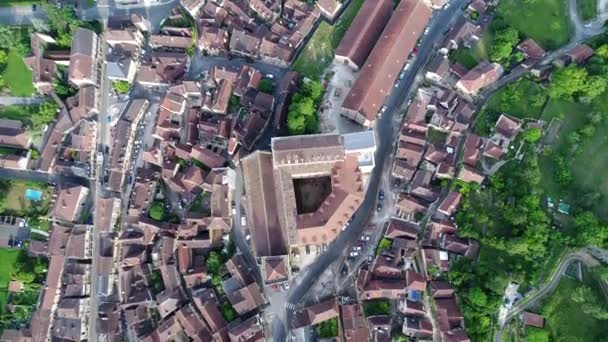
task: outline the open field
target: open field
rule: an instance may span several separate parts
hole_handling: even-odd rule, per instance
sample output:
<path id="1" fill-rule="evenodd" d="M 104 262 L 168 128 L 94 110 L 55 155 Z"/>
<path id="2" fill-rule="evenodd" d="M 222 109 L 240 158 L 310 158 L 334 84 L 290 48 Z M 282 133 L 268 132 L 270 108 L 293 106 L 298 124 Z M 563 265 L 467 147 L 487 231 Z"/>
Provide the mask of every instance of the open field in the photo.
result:
<path id="1" fill-rule="evenodd" d="M 579 15 L 583 21 L 587 21 L 593 19 L 597 14 L 597 0 L 577 0 L 577 6 Z"/>
<path id="2" fill-rule="evenodd" d="M 13 96 L 20 96 L 25 97 L 33 95 L 35 91 L 32 80 L 32 72 L 26 66 L 23 60 L 23 56 L 19 54 L 15 49 L 11 49 L 8 55 L 8 61 L 4 76 L 5 81 Z"/>
<path id="3" fill-rule="evenodd" d="M 334 57 L 334 52 L 353 20 L 359 10 L 363 4 L 364 0 L 353 0 L 349 6 L 343 13 L 338 20 L 333 26 L 324 21 L 319 26 L 303 49 L 293 65 L 292 69 L 306 77 L 313 79 L 319 79 L 324 70 L 330 65 Z"/>
<path id="4" fill-rule="evenodd" d="M 537 0 L 533 1 L 519 0 L 503 0 L 498 3 L 497 15 L 503 18 L 506 24 L 518 30 L 523 36 L 531 38 L 535 40 L 542 46 L 547 49 L 554 49 L 567 43 L 573 30 L 571 22 L 568 15 L 567 1 L 561 0 Z"/>
<path id="5" fill-rule="evenodd" d="M 547 92 L 545 88 L 536 83 L 531 80 L 524 78 L 496 92 L 488 101 L 478 116 L 475 126 L 475 131 L 480 134 L 488 134 L 498 118 L 500 114 L 504 113 L 517 118 L 522 118 L 539 119 L 547 98 Z"/>

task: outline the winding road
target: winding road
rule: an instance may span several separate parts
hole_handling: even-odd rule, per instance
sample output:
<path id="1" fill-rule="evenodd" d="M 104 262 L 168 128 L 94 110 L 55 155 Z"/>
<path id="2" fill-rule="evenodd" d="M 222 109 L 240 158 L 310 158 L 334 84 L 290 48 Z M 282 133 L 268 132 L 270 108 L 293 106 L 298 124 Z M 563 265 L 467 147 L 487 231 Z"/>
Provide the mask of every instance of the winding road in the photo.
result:
<path id="1" fill-rule="evenodd" d="M 494 342 L 501 342 L 504 330 L 504 328 L 510 320 L 514 318 L 526 309 L 535 305 L 546 296 L 552 293 L 558 285 L 562 276 L 571 263 L 576 262 L 580 262 L 586 266 L 593 266 L 597 264 L 591 262 L 592 257 L 587 253 L 586 249 L 581 249 L 581 250 L 567 254 L 558 265 L 548 282 L 521 301 L 511 307 L 500 324 L 500 329 L 496 331 L 494 338 Z"/>

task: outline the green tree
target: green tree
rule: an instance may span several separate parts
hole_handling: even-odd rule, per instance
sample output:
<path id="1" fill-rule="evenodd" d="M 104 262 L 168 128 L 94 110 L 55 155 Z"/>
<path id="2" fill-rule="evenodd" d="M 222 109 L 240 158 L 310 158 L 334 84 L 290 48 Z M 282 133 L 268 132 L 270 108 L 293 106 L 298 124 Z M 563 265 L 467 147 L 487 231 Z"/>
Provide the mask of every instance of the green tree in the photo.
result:
<path id="1" fill-rule="evenodd" d="M 576 94 L 585 89 L 588 76 L 587 70 L 577 66 L 571 65 L 553 73 L 553 78 L 548 90 L 549 96 L 553 98 L 570 99 Z"/>
<path id="2" fill-rule="evenodd" d="M 0 68 L 5 68 L 8 62 L 8 55 L 6 51 L 4 50 L 0 50 Z"/>
<path id="3" fill-rule="evenodd" d="M 549 342 L 549 331 L 542 329 L 537 328 L 528 326 L 525 330 L 525 341 L 528 342 Z"/>
<path id="4" fill-rule="evenodd" d="M 529 142 L 531 143 L 535 143 L 536 142 L 541 138 L 542 134 L 542 130 L 539 128 L 529 128 L 525 131 L 524 135 L 524 139 Z"/>
<path id="5" fill-rule="evenodd" d="M 583 90 L 581 90 L 582 94 L 587 101 L 589 101 L 593 99 L 604 92 L 606 88 L 606 81 L 604 76 L 591 76 L 587 78 L 586 83 Z"/>
<path id="6" fill-rule="evenodd" d="M 603 44 L 605 45 L 602 45 L 596 49 L 595 54 L 605 60 L 607 60 L 608 58 L 608 44 Z"/>
<path id="7" fill-rule="evenodd" d="M 127 81 L 117 80 L 119 81 L 113 81 L 112 84 L 113 89 L 119 94 L 121 95 L 126 94 L 130 91 L 131 87 L 130 83 Z"/>
<path id="8" fill-rule="evenodd" d="M 219 254 L 215 251 L 211 251 L 208 256 L 206 261 L 206 265 L 207 271 L 211 274 L 219 274 L 220 266 L 221 268 L 222 262 Z"/>
<path id="9" fill-rule="evenodd" d="M 317 325 L 316 326 L 319 338 L 323 339 L 327 339 L 332 338 L 338 336 L 339 331 L 338 330 L 338 320 L 337 318 L 333 318 L 328 320 L 327 320 Z"/>
<path id="10" fill-rule="evenodd" d="M 37 130 L 43 126 L 52 122 L 55 118 L 59 109 L 56 103 L 48 101 L 50 102 L 44 102 L 38 107 L 38 111 L 31 116 L 32 127 Z"/>
<path id="11" fill-rule="evenodd" d="M 164 220 L 166 215 L 167 214 L 165 209 L 164 204 L 162 201 L 154 200 L 150 206 L 149 213 L 150 218 L 154 220 L 159 222 Z"/>
<path id="12" fill-rule="evenodd" d="M 258 90 L 265 93 L 270 94 L 272 94 L 274 90 L 274 85 L 272 81 L 268 79 L 263 79 L 259 82 L 258 86 Z"/>
<path id="13" fill-rule="evenodd" d="M 487 306 L 488 300 L 487 296 L 481 288 L 477 287 L 472 287 L 474 288 L 470 289 L 468 294 L 466 298 L 467 298 L 468 303 L 478 308 L 484 308 Z"/>
<path id="14" fill-rule="evenodd" d="M 490 60 L 498 62 L 503 61 L 508 59 L 512 52 L 514 47 L 519 41 L 519 35 L 517 30 L 511 27 L 507 27 L 494 33 L 492 40 L 490 52 Z"/>

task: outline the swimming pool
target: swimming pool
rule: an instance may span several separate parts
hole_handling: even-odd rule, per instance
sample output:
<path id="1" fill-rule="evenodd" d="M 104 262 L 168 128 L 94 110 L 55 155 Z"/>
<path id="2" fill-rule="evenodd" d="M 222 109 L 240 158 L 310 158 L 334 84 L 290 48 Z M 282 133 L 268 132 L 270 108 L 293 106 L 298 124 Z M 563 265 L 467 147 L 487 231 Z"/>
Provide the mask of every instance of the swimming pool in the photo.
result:
<path id="1" fill-rule="evenodd" d="M 38 190 L 30 189 L 26 189 L 25 194 L 26 195 L 24 195 L 27 200 L 34 201 L 40 201 L 42 197 L 42 191 Z"/>

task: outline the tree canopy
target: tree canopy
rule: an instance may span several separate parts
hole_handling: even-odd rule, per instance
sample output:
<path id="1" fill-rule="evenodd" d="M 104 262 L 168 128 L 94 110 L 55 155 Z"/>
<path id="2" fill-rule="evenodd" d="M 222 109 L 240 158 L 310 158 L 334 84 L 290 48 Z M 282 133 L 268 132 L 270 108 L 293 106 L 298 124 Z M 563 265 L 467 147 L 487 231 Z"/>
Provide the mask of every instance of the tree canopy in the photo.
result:
<path id="1" fill-rule="evenodd" d="M 553 98 L 572 100 L 575 97 L 579 97 L 588 102 L 605 91 L 606 87 L 606 81 L 604 77 L 597 75 L 589 75 L 588 71 L 580 66 L 571 65 L 553 73 L 552 81 L 549 87 L 549 96 Z"/>
<path id="2" fill-rule="evenodd" d="M 317 110 L 323 95 L 324 87 L 319 81 L 311 81 L 303 85 L 301 90 L 293 95 L 288 114 L 288 130 L 291 135 L 311 134 L 318 132 L 318 123 Z"/>
<path id="3" fill-rule="evenodd" d="M 490 52 L 489 54 L 491 61 L 499 62 L 507 60 L 510 56 L 515 46 L 519 40 L 519 34 L 517 30 L 511 27 L 507 27 L 497 31 L 493 34 Z"/>

